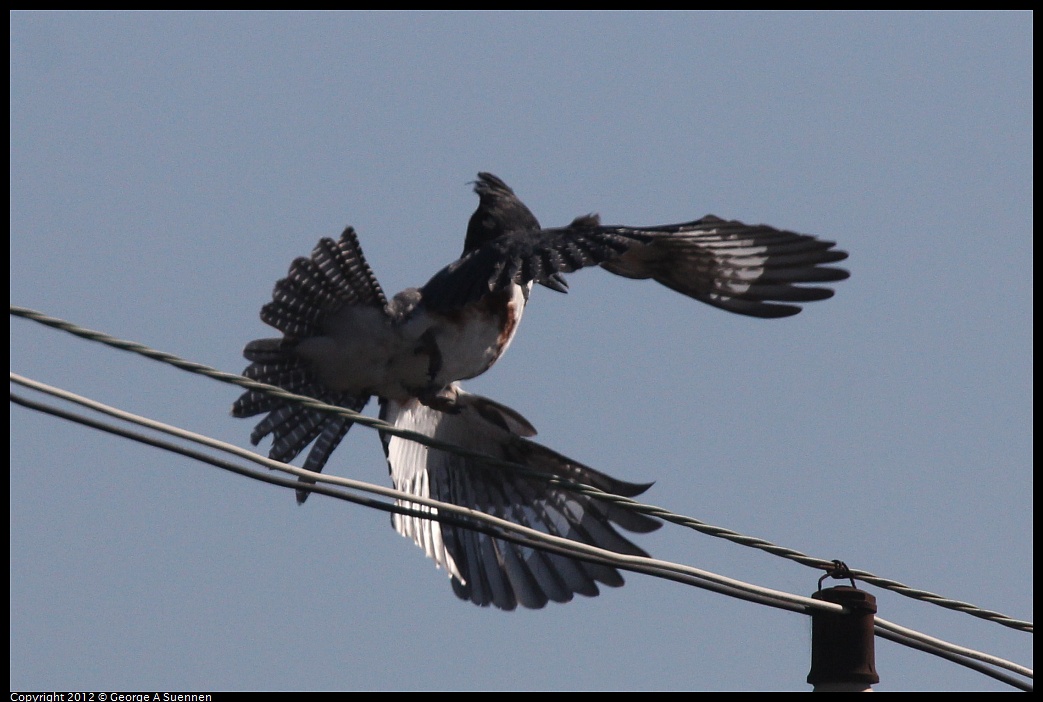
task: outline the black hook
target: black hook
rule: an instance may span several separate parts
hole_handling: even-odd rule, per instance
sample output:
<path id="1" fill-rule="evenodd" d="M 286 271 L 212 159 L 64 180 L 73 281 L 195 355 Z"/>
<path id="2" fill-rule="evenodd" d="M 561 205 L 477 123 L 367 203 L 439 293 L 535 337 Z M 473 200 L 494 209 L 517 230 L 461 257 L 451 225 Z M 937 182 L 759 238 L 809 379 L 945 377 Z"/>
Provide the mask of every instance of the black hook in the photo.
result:
<path id="1" fill-rule="evenodd" d="M 846 578 L 850 580 L 852 587 L 857 589 L 853 576 L 849 568 L 846 563 L 837 559 L 832 560 L 833 568 L 827 568 L 825 573 L 818 581 L 818 588 L 821 592 L 823 581 L 828 577 L 836 579 L 841 579 Z"/>

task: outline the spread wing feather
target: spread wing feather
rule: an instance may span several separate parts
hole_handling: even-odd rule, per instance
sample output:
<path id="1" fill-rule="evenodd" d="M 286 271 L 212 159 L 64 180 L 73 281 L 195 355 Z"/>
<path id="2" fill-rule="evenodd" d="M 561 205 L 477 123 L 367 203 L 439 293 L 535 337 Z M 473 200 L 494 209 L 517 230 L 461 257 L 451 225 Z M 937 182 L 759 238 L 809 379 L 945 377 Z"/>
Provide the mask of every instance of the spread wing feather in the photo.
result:
<path id="1" fill-rule="evenodd" d="M 555 535 L 623 553 L 645 555 L 642 550 L 618 532 L 619 528 L 641 533 L 659 528 L 658 520 L 550 484 L 543 478 L 495 467 L 385 434 L 383 440 L 393 484 L 396 488 L 475 509 Z M 615 587 L 624 583 L 621 574 L 609 566 L 584 562 L 497 539 L 487 534 L 418 517 L 394 515 L 393 527 L 416 543 L 452 577 L 455 594 L 476 604 L 504 609 L 543 607 L 548 601 L 567 602 L 575 595 L 598 595 L 598 584 Z M 466 393 L 454 385 L 449 390 L 453 397 L 453 410 L 447 413 L 416 402 L 383 402 L 381 416 L 385 421 L 501 459 L 516 462 L 548 477 L 558 476 L 631 497 L 650 487 L 617 480 L 576 462 L 524 438 L 531 426 L 512 410 L 490 400 Z"/>

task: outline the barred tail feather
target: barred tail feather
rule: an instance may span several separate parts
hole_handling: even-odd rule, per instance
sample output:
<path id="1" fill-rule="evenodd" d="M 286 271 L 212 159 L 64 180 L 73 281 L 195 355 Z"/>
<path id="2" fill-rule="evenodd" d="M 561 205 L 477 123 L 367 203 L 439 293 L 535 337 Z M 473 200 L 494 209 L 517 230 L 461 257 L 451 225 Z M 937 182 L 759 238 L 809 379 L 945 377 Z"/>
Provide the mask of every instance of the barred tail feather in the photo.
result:
<path id="1" fill-rule="evenodd" d="M 273 439 L 268 457 L 288 463 L 313 444 L 304 465 L 305 469 L 320 472 L 353 423 L 350 419 L 314 409 L 270 395 L 260 390 L 248 390 L 232 406 L 232 416 L 243 418 L 268 413 L 256 426 L 250 438 L 255 446 L 270 434 Z M 244 353 L 247 359 L 255 361 L 243 372 L 245 377 L 279 387 L 296 394 L 312 397 L 326 403 L 360 411 L 368 403 L 369 396 L 353 396 L 332 391 L 315 380 L 307 363 L 292 354 L 293 343 L 284 339 L 262 339 L 249 343 Z M 299 490 L 297 494 L 298 502 L 303 503 L 309 491 Z"/>
<path id="2" fill-rule="evenodd" d="M 272 301 L 262 308 L 261 319 L 285 334 L 281 339 L 261 339 L 250 342 L 244 349 L 244 357 L 251 363 L 244 372 L 245 377 L 359 412 L 368 403 L 369 395 L 352 395 L 331 390 L 317 380 L 309 363 L 296 355 L 296 347 L 302 339 L 322 335 L 328 318 L 346 305 L 361 305 L 386 310 L 387 300 L 364 256 L 354 230 L 348 227 L 337 241 L 327 238 L 319 241 L 309 258 L 299 258 L 293 262 L 286 277 L 276 282 Z M 350 419 L 313 409 L 272 396 L 260 390 L 249 390 L 232 405 L 232 416 L 247 417 L 267 413 L 250 435 L 254 446 L 270 435 L 273 439 L 268 457 L 285 462 L 291 461 L 312 445 L 303 467 L 320 472 L 353 423 Z M 304 502 L 310 492 L 301 489 L 297 493 L 298 502 Z"/>
<path id="3" fill-rule="evenodd" d="M 366 260 L 353 227 L 348 227 L 337 241 L 327 238 L 320 240 L 309 258 L 299 258 L 294 261 L 287 276 L 277 282 L 273 294 L 273 300 L 262 308 L 261 320 L 286 334 L 289 339 L 298 339 L 321 334 L 323 324 L 329 315 L 346 305 L 363 305 L 384 308 L 388 301 Z"/>

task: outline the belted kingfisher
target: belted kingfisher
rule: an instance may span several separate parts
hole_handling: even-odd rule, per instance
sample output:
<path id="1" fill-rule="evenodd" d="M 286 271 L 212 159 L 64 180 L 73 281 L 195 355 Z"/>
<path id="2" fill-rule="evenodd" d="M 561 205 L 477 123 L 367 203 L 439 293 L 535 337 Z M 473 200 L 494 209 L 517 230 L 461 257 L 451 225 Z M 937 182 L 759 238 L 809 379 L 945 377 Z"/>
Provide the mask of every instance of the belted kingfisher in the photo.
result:
<path id="1" fill-rule="evenodd" d="M 709 216 L 683 224 L 646 227 L 603 226 L 595 214 L 576 218 L 568 227 L 545 229 L 502 179 L 480 172 L 473 188 L 481 201 L 468 224 L 463 254 L 419 288 L 408 288 L 388 301 L 366 261 L 353 228 L 347 228 L 338 240 L 321 239 L 309 258 L 297 258 L 261 312 L 261 319 L 283 333 L 282 338 L 253 340 L 245 347 L 247 377 L 359 412 L 373 396 L 379 397 L 382 418 L 391 423 L 556 474 L 574 473 L 580 481 L 629 497 L 649 487 L 615 480 L 527 440 L 536 430 L 518 413 L 498 403 L 463 391 L 456 382 L 485 373 L 507 349 L 516 331 L 534 282 L 563 293 L 568 289 L 563 274 L 594 265 L 628 278 L 651 278 L 683 294 L 728 311 L 761 318 L 786 317 L 801 311 L 797 303 L 831 298 L 832 289 L 810 285 L 844 280 L 848 271 L 826 265 L 848 257 L 832 243 L 806 235 Z M 553 533 L 569 533 L 586 542 L 634 554 L 644 553 L 616 532 L 612 523 L 640 533 L 657 527 L 659 522 L 517 476 L 480 470 L 464 459 L 390 436 L 382 436 L 394 485 L 400 489 L 494 512 Z M 458 596 L 507 609 L 570 599 L 573 593 L 596 594 L 595 580 L 611 585 L 623 582 L 616 570 L 551 556 L 545 565 L 517 566 L 533 555 L 510 557 L 503 541 L 422 519 L 395 517 L 392 524 L 450 573 Z M 268 413 L 251 434 L 253 444 L 272 434 L 271 459 L 290 461 L 312 444 L 303 468 L 319 472 L 351 426 L 352 421 L 248 390 L 235 402 L 231 413 L 238 418 Z M 564 569 L 579 567 L 585 576 L 564 577 Z M 301 489 L 297 501 L 303 502 L 309 492 Z"/>

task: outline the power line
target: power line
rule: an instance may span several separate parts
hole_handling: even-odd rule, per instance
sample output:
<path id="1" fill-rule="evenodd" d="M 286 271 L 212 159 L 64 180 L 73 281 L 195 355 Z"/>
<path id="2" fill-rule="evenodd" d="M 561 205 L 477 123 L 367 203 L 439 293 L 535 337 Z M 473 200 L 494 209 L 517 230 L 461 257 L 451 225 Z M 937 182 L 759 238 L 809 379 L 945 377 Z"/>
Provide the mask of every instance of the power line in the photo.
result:
<path id="1" fill-rule="evenodd" d="M 125 340 L 23 307 L 11 305 L 9 314 L 27 319 L 93 341 L 150 358 L 186 371 L 249 389 L 255 389 L 287 401 L 299 403 L 318 410 L 342 415 L 359 424 L 442 450 L 473 458 L 493 467 L 503 467 L 522 472 L 529 472 L 524 466 L 500 460 L 433 439 L 425 435 L 394 427 L 378 419 L 341 407 L 330 405 L 237 375 L 225 372 L 131 341 Z M 676 514 L 662 508 L 637 502 L 628 498 L 609 494 L 559 478 L 549 478 L 551 484 L 574 490 L 710 535 L 773 554 L 815 569 L 829 571 L 834 568 L 833 561 L 807 555 L 799 551 L 725 528 L 711 525 L 691 517 Z M 1033 622 L 1017 619 L 996 611 L 920 589 L 858 569 L 851 569 L 845 574 L 861 581 L 907 597 L 971 615 L 1014 629 L 1033 633 Z"/>
<path id="2" fill-rule="evenodd" d="M 433 517 L 430 511 L 387 505 L 395 508 L 386 510 L 441 522 L 437 515 L 453 515 L 455 524 L 472 528 L 476 522 L 499 530 L 491 534 L 501 539 L 504 533 L 520 534 L 528 540 L 524 545 L 549 544 L 564 550 L 571 557 L 590 556 L 619 567 L 651 574 L 671 574 L 704 581 L 713 586 L 706 588 L 791 611 L 803 612 L 810 608 L 841 612 L 843 607 L 805 597 L 772 590 L 679 564 L 652 558 L 617 553 L 542 532 L 465 507 L 349 478 L 313 472 L 271 459 L 216 439 L 118 409 L 84 397 L 11 373 L 12 382 L 130 423 L 227 453 L 270 469 L 278 470 L 321 483 L 373 494 L 436 510 Z M 179 446 L 33 402 L 12 393 L 11 400 L 17 404 L 125 437 L 211 463 L 208 456 Z M 284 479 L 275 484 L 300 488 L 296 481 Z M 253 473 L 243 468 L 234 472 L 253 478 Z M 367 500 L 364 506 L 375 506 L 372 500 Z M 226 468 L 225 461 L 216 467 Z"/>
<path id="3" fill-rule="evenodd" d="M 418 510 L 357 495 L 347 490 L 320 485 L 311 485 L 310 490 L 375 509 L 420 517 L 480 531 L 494 537 L 529 547 L 627 570 L 669 579 L 755 603 L 807 614 L 812 610 L 842 611 L 839 605 L 765 588 L 679 564 L 645 557 L 628 556 L 553 536 L 466 508 L 346 478 L 315 473 L 270 459 L 228 443 L 111 407 L 87 398 L 11 373 L 12 382 L 130 423 L 219 450 L 264 466 L 322 482 L 435 508 L 435 512 Z M 1022 689 L 1031 689 L 1031 684 L 995 670 L 992 665 L 1032 678 L 1033 670 L 1003 659 L 941 640 L 876 617 L 876 635 L 947 659 Z M 299 489 L 299 481 L 251 469 L 192 449 L 24 398 L 11 392 L 11 401 L 22 406 L 192 458 L 241 475 L 286 488 Z"/>

